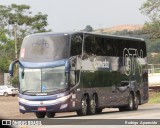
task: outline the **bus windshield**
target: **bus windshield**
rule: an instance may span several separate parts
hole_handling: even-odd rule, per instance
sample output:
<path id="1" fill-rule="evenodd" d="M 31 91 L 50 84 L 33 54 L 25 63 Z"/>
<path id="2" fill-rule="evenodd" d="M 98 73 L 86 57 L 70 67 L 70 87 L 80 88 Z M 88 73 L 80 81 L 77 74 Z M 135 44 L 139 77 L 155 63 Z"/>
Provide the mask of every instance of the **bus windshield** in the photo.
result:
<path id="1" fill-rule="evenodd" d="M 66 59 L 69 57 L 69 35 L 65 34 L 60 34 L 62 35 L 44 35 L 28 36 L 24 39 L 22 45 L 20 53 L 20 61 L 33 62 L 49 62 L 57 60 Z"/>
<path id="2" fill-rule="evenodd" d="M 64 68 L 63 66 L 59 67 L 53 68 L 33 69 L 29 69 L 25 68 L 26 69 L 20 69 L 20 78 L 21 76 L 20 83 L 20 93 L 33 93 L 31 94 L 38 93 L 51 93 L 59 90 L 66 89 L 67 87 L 67 83 L 65 75 Z"/>

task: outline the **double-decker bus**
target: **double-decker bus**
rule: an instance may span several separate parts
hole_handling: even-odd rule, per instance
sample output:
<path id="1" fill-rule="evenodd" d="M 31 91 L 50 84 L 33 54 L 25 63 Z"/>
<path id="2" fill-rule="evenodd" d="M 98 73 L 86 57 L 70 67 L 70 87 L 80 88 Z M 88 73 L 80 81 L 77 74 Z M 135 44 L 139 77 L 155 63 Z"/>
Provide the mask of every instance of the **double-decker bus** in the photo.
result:
<path id="1" fill-rule="evenodd" d="M 55 113 L 64 112 L 76 111 L 78 115 L 83 116 L 83 115 L 100 113 L 105 108 L 119 108 L 120 111 L 126 111 L 137 110 L 139 105 L 146 103 L 148 100 L 148 82 L 147 59 L 146 47 L 144 39 L 110 35 L 82 32 L 74 32 L 72 33 L 47 33 L 33 34 L 25 37 L 22 43 L 19 60 L 17 60 L 11 63 L 9 69 L 10 75 L 13 76 L 14 65 L 18 62 L 19 68 L 19 80 L 20 84 L 19 89 L 19 109 L 21 113 L 34 112 L 37 118 L 43 118 L 46 116 L 49 118 L 55 117 Z"/>

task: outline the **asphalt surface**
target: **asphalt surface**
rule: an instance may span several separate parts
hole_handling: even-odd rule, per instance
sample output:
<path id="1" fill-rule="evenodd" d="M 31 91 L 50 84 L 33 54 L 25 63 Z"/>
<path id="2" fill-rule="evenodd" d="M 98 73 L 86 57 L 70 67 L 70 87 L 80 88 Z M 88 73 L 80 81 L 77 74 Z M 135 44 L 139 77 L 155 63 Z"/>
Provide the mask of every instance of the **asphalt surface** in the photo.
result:
<path id="1" fill-rule="evenodd" d="M 60 113 L 56 114 L 55 118 L 46 119 L 48 118 L 46 118 L 42 120 L 36 120 L 43 124 L 46 124 L 44 125 L 35 125 L 37 126 L 32 125 L 28 126 L 24 125 L 17 126 L 14 128 L 65 128 L 63 127 L 68 128 L 129 128 L 160 128 L 160 104 L 145 104 L 138 107 L 140 108 L 136 111 L 133 111 L 119 112 L 118 109 L 108 108 L 104 109 L 102 113 L 101 114 L 85 116 L 77 116 L 75 112 L 67 113 Z"/>

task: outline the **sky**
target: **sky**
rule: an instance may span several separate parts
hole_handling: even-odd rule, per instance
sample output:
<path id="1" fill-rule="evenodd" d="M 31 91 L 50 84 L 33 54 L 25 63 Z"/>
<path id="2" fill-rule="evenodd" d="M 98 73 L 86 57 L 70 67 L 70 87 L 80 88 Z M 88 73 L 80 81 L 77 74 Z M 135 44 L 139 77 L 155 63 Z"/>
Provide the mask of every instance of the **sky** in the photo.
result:
<path id="1" fill-rule="evenodd" d="M 9 5 L 13 3 L 30 5 L 31 9 L 30 10 L 35 14 L 39 12 L 41 12 L 48 15 L 48 29 L 52 29 L 53 32 L 61 32 L 72 31 L 76 31 L 84 29 L 87 25 L 89 25 L 93 27 L 93 29 L 99 29 L 111 27 L 119 25 L 138 24 L 143 24 L 147 21 L 147 17 L 142 14 L 141 13 L 139 9 L 141 6 L 146 0 L 0 0 L 0 5 Z"/>

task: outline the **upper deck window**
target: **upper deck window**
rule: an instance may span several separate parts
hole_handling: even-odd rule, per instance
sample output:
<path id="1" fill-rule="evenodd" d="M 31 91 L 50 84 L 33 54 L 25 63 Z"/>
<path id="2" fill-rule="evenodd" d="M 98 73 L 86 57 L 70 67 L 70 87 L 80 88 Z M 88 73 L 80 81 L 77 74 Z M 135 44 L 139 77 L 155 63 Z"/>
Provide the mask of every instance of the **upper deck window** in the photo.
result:
<path id="1" fill-rule="evenodd" d="M 29 36 L 25 38 L 22 44 L 20 55 L 20 60 L 24 61 L 35 62 L 46 62 L 58 60 L 63 59 L 67 59 L 69 56 L 69 36 L 67 35 L 37 35 L 35 36 Z"/>

